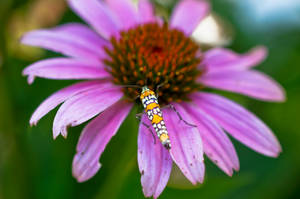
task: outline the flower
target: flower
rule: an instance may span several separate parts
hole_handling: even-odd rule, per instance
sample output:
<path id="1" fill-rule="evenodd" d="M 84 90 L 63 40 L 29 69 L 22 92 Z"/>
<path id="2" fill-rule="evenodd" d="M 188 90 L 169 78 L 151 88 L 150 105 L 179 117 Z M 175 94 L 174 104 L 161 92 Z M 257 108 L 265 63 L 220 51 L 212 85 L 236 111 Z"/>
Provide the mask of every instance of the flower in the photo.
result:
<path id="1" fill-rule="evenodd" d="M 49 30 L 38 30 L 27 33 L 21 40 L 25 44 L 40 47 L 61 53 L 69 58 L 53 58 L 37 62 L 27 67 L 24 72 L 31 84 L 36 76 L 51 79 L 88 79 L 65 88 L 53 94 L 42 103 L 32 115 L 30 122 L 33 126 L 51 110 L 62 103 L 54 119 L 53 130 L 54 139 L 59 135 L 67 136 L 67 127 L 79 125 L 92 119 L 83 130 L 77 146 L 77 152 L 73 161 L 73 175 L 80 183 L 89 179 L 101 168 L 99 159 L 107 144 L 114 135 L 136 102 L 140 89 L 130 85 L 147 86 L 152 89 L 159 87 L 159 100 L 161 105 L 172 104 L 178 112 L 168 108 L 162 108 L 172 147 L 169 151 L 158 142 L 154 142 L 149 129 L 143 124 L 152 125 L 144 115 L 139 129 L 138 144 L 138 160 L 144 196 L 157 198 L 166 186 L 169 178 L 173 162 L 178 166 L 186 177 L 194 184 L 203 182 L 205 166 L 203 160 L 203 153 L 229 176 L 239 169 L 239 161 L 235 150 L 225 131 L 233 137 L 250 148 L 267 156 L 276 157 L 281 151 L 280 145 L 273 133 L 260 119 L 239 105 L 219 95 L 205 91 L 205 88 L 214 88 L 242 94 L 265 101 L 285 101 L 284 90 L 276 82 L 266 75 L 251 68 L 266 59 L 267 50 L 263 47 L 257 47 L 244 54 L 239 54 L 223 48 L 217 48 L 202 52 L 197 44 L 189 37 L 197 25 L 209 13 L 209 5 L 206 1 L 189 0 L 179 1 L 168 23 L 155 16 L 151 4 L 146 0 L 139 0 L 137 9 L 130 0 L 68 0 L 70 7 L 91 26 L 93 30 L 84 25 L 75 23 L 63 25 Z M 177 113 L 186 121 L 197 126 L 189 126 L 180 120 Z"/>

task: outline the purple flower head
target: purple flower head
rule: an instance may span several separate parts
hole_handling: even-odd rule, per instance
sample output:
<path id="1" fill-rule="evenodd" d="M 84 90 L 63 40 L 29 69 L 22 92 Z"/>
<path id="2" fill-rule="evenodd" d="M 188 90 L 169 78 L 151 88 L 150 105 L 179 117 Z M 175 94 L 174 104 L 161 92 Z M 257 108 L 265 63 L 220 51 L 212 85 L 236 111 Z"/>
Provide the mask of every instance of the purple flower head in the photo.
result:
<path id="1" fill-rule="evenodd" d="M 37 62 L 27 67 L 23 72 L 31 84 L 36 76 L 51 79 L 72 79 L 85 80 L 62 89 L 53 94 L 42 103 L 33 114 L 29 124 L 36 125 L 39 120 L 50 111 L 62 103 L 53 122 L 53 137 L 60 135 L 67 136 L 67 127 L 79 125 L 92 119 L 83 130 L 77 146 L 77 152 L 73 161 L 73 176 L 80 182 L 86 181 L 95 175 L 101 166 L 99 159 L 109 141 L 116 133 L 134 104 L 142 104 L 136 100 L 141 91 L 138 87 L 147 86 L 157 93 L 172 146 L 170 151 L 163 147 L 158 138 L 151 135 L 150 131 L 155 132 L 145 114 L 141 118 L 138 139 L 138 160 L 144 196 L 157 198 L 166 186 L 170 175 L 173 162 L 178 166 L 187 179 L 194 184 L 203 183 L 205 168 L 203 156 L 204 154 L 229 176 L 239 169 L 239 161 L 233 145 L 225 132 L 250 148 L 266 156 L 277 157 L 281 150 L 280 144 L 270 129 L 257 117 L 239 105 L 219 95 L 206 92 L 204 88 L 214 88 L 242 94 L 265 101 L 285 101 L 285 94 L 280 85 L 266 75 L 251 68 L 265 60 L 267 50 L 263 47 L 257 47 L 244 54 L 238 54 L 227 49 L 216 48 L 203 52 L 190 36 L 198 24 L 209 12 L 210 8 L 208 2 L 195 0 L 185 0 L 178 3 L 168 23 L 155 15 L 151 3 L 147 0 L 139 0 L 137 7 L 129 0 L 69 0 L 69 6 L 91 27 L 81 24 L 71 23 L 54 28 L 29 32 L 22 39 L 22 44 L 37 46 L 63 54 L 68 57 L 53 58 Z M 168 103 L 177 109 L 168 108 Z M 184 121 L 195 125 L 188 126 Z"/>

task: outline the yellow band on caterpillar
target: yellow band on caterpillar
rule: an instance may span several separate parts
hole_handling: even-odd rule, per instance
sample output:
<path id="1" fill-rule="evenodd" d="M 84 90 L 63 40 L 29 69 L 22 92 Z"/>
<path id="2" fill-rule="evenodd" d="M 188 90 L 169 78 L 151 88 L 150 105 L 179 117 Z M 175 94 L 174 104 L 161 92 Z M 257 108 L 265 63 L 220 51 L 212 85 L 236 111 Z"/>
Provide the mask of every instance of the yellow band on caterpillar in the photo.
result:
<path id="1" fill-rule="evenodd" d="M 153 115 L 152 124 L 157 124 L 163 120 L 163 118 L 158 115 Z"/>
<path id="2" fill-rule="evenodd" d="M 145 91 L 145 92 L 141 94 L 140 98 L 143 99 L 146 97 L 151 95 L 155 95 L 155 93 L 153 91 L 149 90 L 150 91 Z"/>
<path id="3" fill-rule="evenodd" d="M 146 108 L 146 112 L 149 110 L 151 110 L 157 107 L 159 107 L 159 104 L 155 103 L 150 103 L 152 104 L 148 104 Z"/>
<path id="4" fill-rule="evenodd" d="M 165 133 L 161 134 L 159 138 L 162 143 L 166 142 L 169 138 L 170 137 L 166 134 Z"/>

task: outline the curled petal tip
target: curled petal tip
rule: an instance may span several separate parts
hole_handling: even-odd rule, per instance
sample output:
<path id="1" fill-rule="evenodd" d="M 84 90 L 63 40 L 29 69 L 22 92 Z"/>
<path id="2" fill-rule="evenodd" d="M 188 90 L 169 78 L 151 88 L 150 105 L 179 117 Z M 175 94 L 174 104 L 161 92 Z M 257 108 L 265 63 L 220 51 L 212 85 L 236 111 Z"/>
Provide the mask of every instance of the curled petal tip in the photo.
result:
<path id="1" fill-rule="evenodd" d="M 27 76 L 27 81 L 30 86 L 34 81 L 35 77 L 36 76 L 32 75 L 29 74 L 27 69 L 29 68 L 25 68 L 22 72 L 23 77 L 24 76 Z"/>
<path id="2" fill-rule="evenodd" d="M 24 35 L 21 36 L 21 38 L 20 36 L 18 40 L 20 44 L 25 44 L 23 43 L 24 37 Z"/>
<path id="3" fill-rule="evenodd" d="M 29 75 L 27 73 L 27 68 L 25 68 L 22 72 L 23 77 L 24 76 L 25 76 Z"/>
<path id="4" fill-rule="evenodd" d="M 53 139 L 55 140 L 60 134 L 60 132 L 55 129 L 53 129 Z"/>
<path id="5" fill-rule="evenodd" d="M 31 127 L 36 126 L 37 125 L 37 121 L 34 121 L 30 120 L 29 123 Z"/>
<path id="6" fill-rule="evenodd" d="M 271 101 L 276 102 L 285 102 L 286 100 L 286 92 L 285 90 L 281 85 L 270 78 L 271 80 L 272 82 L 273 80 L 273 89 L 274 93 L 273 95 L 273 99 L 269 100 Z"/>
<path id="7" fill-rule="evenodd" d="M 233 171 L 232 170 L 226 173 L 229 177 L 231 177 L 233 176 Z"/>
<path id="8" fill-rule="evenodd" d="M 28 84 L 31 85 L 34 81 L 35 77 L 30 75 L 29 75 L 27 79 Z"/>
<path id="9" fill-rule="evenodd" d="M 279 87 L 278 96 L 278 98 L 277 102 L 285 102 L 287 99 L 285 90 L 281 87 Z"/>
<path id="10" fill-rule="evenodd" d="M 281 146 L 278 142 L 276 146 L 274 144 L 273 149 L 269 154 L 265 154 L 268 156 L 273 158 L 277 158 L 280 154 L 282 151 L 282 150 Z"/>
<path id="11" fill-rule="evenodd" d="M 28 32 L 26 33 L 19 38 L 19 42 L 24 45 L 27 45 L 27 35 L 31 33 L 32 32 Z"/>
<path id="12" fill-rule="evenodd" d="M 275 102 L 282 103 L 280 102 L 285 102 L 286 100 L 286 95 L 285 91 L 283 87 L 280 86 L 282 85 L 277 84 L 277 92 L 276 90 L 273 91 L 275 92 L 273 96 L 273 98 L 269 99 L 266 100 L 268 101 Z M 276 89 L 275 87 L 274 90 L 275 89 Z"/>
<path id="13" fill-rule="evenodd" d="M 68 134 L 67 131 L 67 126 L 64 126 L 62 127 L 60 132 L 62 132 L 60 134 L 66 139 Z"/>
<path id="14" fill-rule="evenodd" d="M 276 158 L 280 155 L 280 152 L 276 153 L 275 152 L 273 156 L 271 156 L 269 157 Z"/>
<path id="15" fill-rule="evenodd" d="M 280 154 L 280 152 L 273 152 L 275 153 L 264 154 L 267 156 L 273 158 L 277 158 Z"/>
<path id="16" fill-rule="evenodd" d="M 261 60 L 265 59 L 267 57 L 268 53 L 268 48 L 262 45 L 260 45 L 255 47 L 251 50 L 251 51 L 259 55 L 260 55 L 261 59 L 262 58 Z"/>
<path id="17" fill-rule="evenodd" d="M 90 164 L 83 164 L 83 161 L 82 163 L 81 158 L 83 158 L 83 156 L 81 153 L 77 153 L 74 158 L 72 168 L 73 166 L 72 173 L 73 177 L 80 183 L 84 182 L 88 180 L 96 174 L 101 167 L 101 163 L 97 162 Z"/>
<path id="18" fill-rule="evenodd" d="M 53 133 L 53 139 L 56 140 L 56 138 L 59 136 Z"/>
<path id="19" fill-rule="evenodd" d="M 239 171 L 240 169 L 240 165 L 239 164 L 237 165 L 234 167 L 233 166 L 234 171 Z"/>
<path id="20" fill-rule="evenodd" d="M 34 126 L 36 126 L 39 120 L 34 117 L 34 114 L 33 114 L 30 119 L 29 123 L 31 127 Z"/>
<path id="21" fill-rule="evenodd" d="M 62 135 L 66 140 L 67 136 L 67 126 L 63 126 L 58 130 L 57 128 L 53 128 L 53 138 L 55 139 L 60 135 Z"/>

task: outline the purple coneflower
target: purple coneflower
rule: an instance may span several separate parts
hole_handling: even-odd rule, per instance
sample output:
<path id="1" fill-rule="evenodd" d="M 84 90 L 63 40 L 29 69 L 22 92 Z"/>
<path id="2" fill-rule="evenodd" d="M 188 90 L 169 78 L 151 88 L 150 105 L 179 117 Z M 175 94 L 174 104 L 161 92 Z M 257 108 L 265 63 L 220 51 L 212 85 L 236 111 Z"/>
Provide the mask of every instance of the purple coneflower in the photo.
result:
<path id="1" fill-rule="evenodd" d="M 75 23 L 63 25 L 50 30 L 39 30 L 27 33 L 21 41 L 25 44 L 40 47 L 64 54 L 69 58 L 52 58 L 35 63 L 24 70 L 24 74 L 28 76 L 28 80 L 31 84 L 35 77 L 54 79 L 88 79 L 60 90 L 49 97 L 39 106 L 32 116 L 30 123 L 35 124 L 51 110 L 62 103 L 54 119 L 53 130 L 54 139 L 59 135 L 67 136 L 67 127 L 79 125 L 91 119 L 81 134 L 73 162 L 73 175 L 80 182 L 86 181 L 96 174 L 100 167 L 99 159 L 107 144 L 115 134 L 135 103 L 140 104 L 136 99 L 141 90 L 128 85 L 147 86 L 154 91 L 160 85 L 158 94 L 160 106 L 172 104 L 184 120 L 196 125 L 196 127 L 189 126 L 182 122 L 175 111 L 169 108 L 162 108 L 172 147 L 168 152 L 159 141 L 154 142 L 151 133 L 143 123 L 151 125 L 146 117 L 142 117 L 138 139 L 138 160 L 144 196 L 157 198 L 166 186 L 169 178 L 173 162 L 178 166 L 186 177 L 194 184 L 204 181 L 204 170 L 203 153 L 230 177 L 234 170 L 239 170 L 239 161 L 233 145 L 224 131 L 250 148 L 266 156 L 277 157 L 281 150 L 280 145 L 273 133 L 260 119 L 239 105 L 219 95 L 204 91 L 207 88 L 215 88 L 238 93 L 266 101 L 285 101 L 284 90 L 271 78 L 251 68 L 263 61 L 266 56 L 266 48 L 257 47 L 247 53 L 240 55 L 227 49 L 217 48 L 202 52 L 198 46 L 190 37 L 196 26 L 209 13 L 209 5 L 206 1 L 187 0 L 181 1 L 176 7 L 168 23 L 154 15 L 152 4 L 146 0 L 140 0 L 137 7 L 129 0 L 68 0 L 70 7 L 92 27 L 92 29 L 84 25 Z"/>

